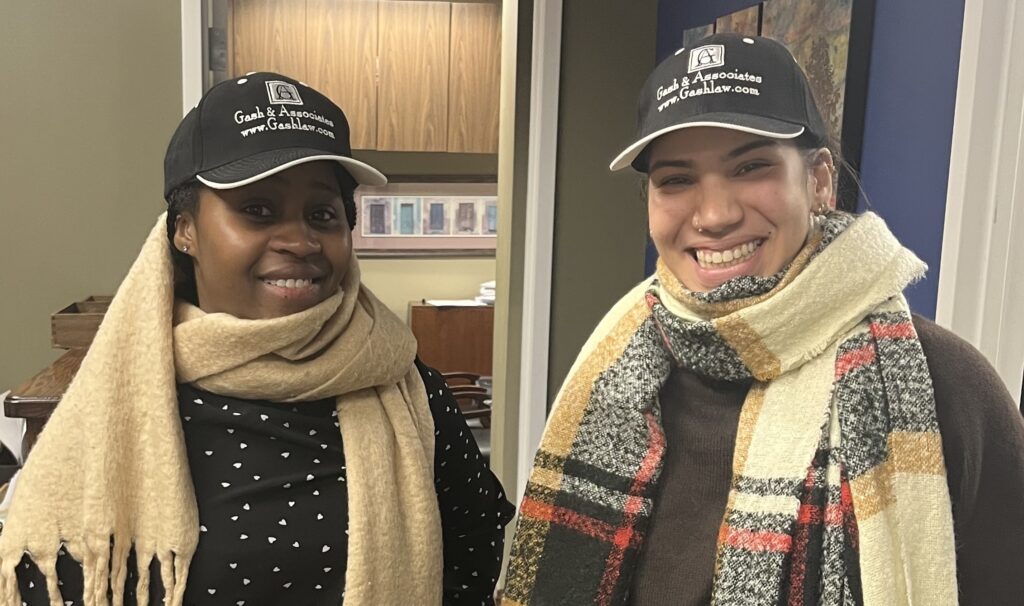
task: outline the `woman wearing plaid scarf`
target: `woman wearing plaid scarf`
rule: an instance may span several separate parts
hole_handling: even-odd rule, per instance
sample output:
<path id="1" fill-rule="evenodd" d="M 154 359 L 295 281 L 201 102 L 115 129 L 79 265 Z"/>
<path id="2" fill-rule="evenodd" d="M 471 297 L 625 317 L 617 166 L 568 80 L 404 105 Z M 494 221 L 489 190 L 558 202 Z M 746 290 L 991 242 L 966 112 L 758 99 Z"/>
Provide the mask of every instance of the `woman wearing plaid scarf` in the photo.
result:
<path id="1" fill-rule="evenodd" d="M 660 255 L 657 272 L 616 303 L 586 343 L 556 399 L 523 500 L 505 591 L 505 605 L 786 605 L 1021 604 L 1024 589 L 1024 422 L 997 375 L 977 351 L 933 322 L 911 315 L 901 291 L 927 269 L 872 212 L 857 216 L 835 209 L 835 161 L 827 146 L 827 131 L 801 69 L 783 45 L 764 38 L 719 33 L 671 56 L 655 69 L 639 95 L 639 138 L 613 161 L 613 171 L 630 166 L 647 176 L 650 233 Z"/>

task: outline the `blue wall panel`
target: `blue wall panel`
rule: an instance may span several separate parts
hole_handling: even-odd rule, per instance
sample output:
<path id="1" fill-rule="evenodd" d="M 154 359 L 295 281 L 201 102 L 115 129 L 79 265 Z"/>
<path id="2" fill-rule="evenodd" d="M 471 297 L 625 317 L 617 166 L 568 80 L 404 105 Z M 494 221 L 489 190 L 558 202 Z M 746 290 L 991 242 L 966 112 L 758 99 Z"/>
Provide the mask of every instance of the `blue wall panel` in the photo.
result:
<path id="1" fill-rule="evenodd" d="M 912 309 L 934 319 L 941 251 L 964 6 L 964 0 L 878 0 L 876 7 L 861 174 L 871 207 L 887 221 L 899 239 L 930 265 L 927 278 L 906 292 Z"/>

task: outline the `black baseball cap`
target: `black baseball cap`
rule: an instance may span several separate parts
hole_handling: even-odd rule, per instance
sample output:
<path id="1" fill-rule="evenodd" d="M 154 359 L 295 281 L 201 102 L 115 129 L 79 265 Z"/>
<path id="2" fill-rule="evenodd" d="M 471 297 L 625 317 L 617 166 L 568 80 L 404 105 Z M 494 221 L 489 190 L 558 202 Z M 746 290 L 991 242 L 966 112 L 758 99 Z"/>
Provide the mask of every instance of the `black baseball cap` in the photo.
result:
<path id="1" fill-rule="evenodd" d="M 814 146 L 825 145 L 828 131 L 818 109 L 804 72 L 784 45 L 769 38 L 722 32 L 706 37 L 691 47 L 680 49 L 659 64 L 648 78 L 640 94 L 638 104 L 638 132 L 636 140 L 617 156 L 610 165 L 611 171 L 631 166 L 639 172 L 647 172 L 647 145 L 661 135 L 684 128 L 706 126 L 733 129 L 771 138 L 790 139 L 806 136 Z"/>
<path id="2" fill-rule="evenodd" d="M 359 184 L 384 185 L 388 179 L 373 167 L 352 158 L 349 124 L 342 110 L 328 98 L 306 84 L 276 73 L 258 72 L 222 82 L 212 87 L 183 119 L 171 139 L 164 160 L 165 181 L 164 190 L 165 198 L 177 187 L 195 179 L 214 189 L 227 189 L 243 186 L 302 163 L 319 160 L 337 161 Z"/>

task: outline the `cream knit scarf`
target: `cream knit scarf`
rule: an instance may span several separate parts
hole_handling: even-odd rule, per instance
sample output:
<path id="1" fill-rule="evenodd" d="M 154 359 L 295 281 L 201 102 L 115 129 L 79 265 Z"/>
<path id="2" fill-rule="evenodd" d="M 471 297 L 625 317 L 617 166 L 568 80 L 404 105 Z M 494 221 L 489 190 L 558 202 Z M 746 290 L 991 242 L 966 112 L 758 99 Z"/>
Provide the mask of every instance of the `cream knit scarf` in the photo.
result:
<path id="1" fill-rule="evenodd" d="M 22 473 L 0 542 L 0 604 L 21 605 L 14 569 L 26 551 L 45 575 L 52 605 L 60 606 L 55 563 L 61 544 L 84 568 L 85 605 L 108 604 L 108 589 L 121 605 L 129 551 L 134 546 L 138 563 L 138 603 L 148 604 L 149 562 L 157 557 L 169 605 L 182 605 L 189 565 L 198 541 L 198 516 L 178 411 L 176 380 L 225 396 L 294 403 L 336 396 L 347 469 L 349 529 L 345 603 L 360 606 L 391 604 L 441 604 L 441 523 L 433 483 L 434 430 L 423 383 L 413 363 L 417 344 L 408 329 L 363 286 L 355 257 L 339 292 L 317 306 L 297 314 L 269 320 L 241 320 L 225 314 L 209 314 L 174 299 L 171 262 L 163 218 L 159 218 L 118 292 L 78 373 L 40 437 Z"/>
<path id="2" fill-rule="evenodd" d="M 665 442 L 657 394 L 675 366 L 725 381 L 753 381 L 741 413 L 734 452 L 732 485 L 719 533 L 711 602 L 717 606 L 912 605 L 944 606 L 958 603 L 952 516 L 931 382 L 926 363 L 901 290 L 924 272 L 924 264 L 899 244 L 877 216 L 833 213 L 814 233 L 788 270 L 772 278 L 740 277 L 708 293 L 687 292 L 665 267 L 620 300 L 604 319 L 584 347 L 555 401 L 521 507 L 505 591 L 505 605 L 625 604 L 656 496 Z"/>

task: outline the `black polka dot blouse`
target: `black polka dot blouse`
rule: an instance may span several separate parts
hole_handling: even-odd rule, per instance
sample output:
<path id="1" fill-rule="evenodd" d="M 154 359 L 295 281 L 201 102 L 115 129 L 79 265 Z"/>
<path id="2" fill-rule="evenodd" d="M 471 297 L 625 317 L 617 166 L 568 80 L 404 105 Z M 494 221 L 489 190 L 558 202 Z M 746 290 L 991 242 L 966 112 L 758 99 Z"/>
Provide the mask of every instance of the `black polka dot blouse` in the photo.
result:
<path id="1" fill-rule="evenodd" d="M 279 604 L 337 605 L 344 602 L 348 524 L 346 470 L 338 419 L 333 399 L 289 405 L 224 397 L 184 384 L 178 386 L 179 407 L 201 524 L 198 547 L 190 567 L 185 597 L 185 604 L 249 606 Z M 501 564 L 504 528 L 515 513 L 496 478 L 492 475 L 441 375 L 417 361 L 429 398 L 435 429 L 435 482 L 442 525 L 444 558 L 443 581 L 444 605 L 489 605 Z M 62 601 L 68 606 L 82 604 L 82 570 L 63 550 L 57 561 Z M 44 578 L 27 555 L 18 568 L 19 587 L 26 605 L 49 604 Z M 151 567 L 150 604 L 162 604 L 163 593 L 157 561 Z M 133 553 L 125 589 L 125 604 L 135 606 L 135 566 Z"/>

